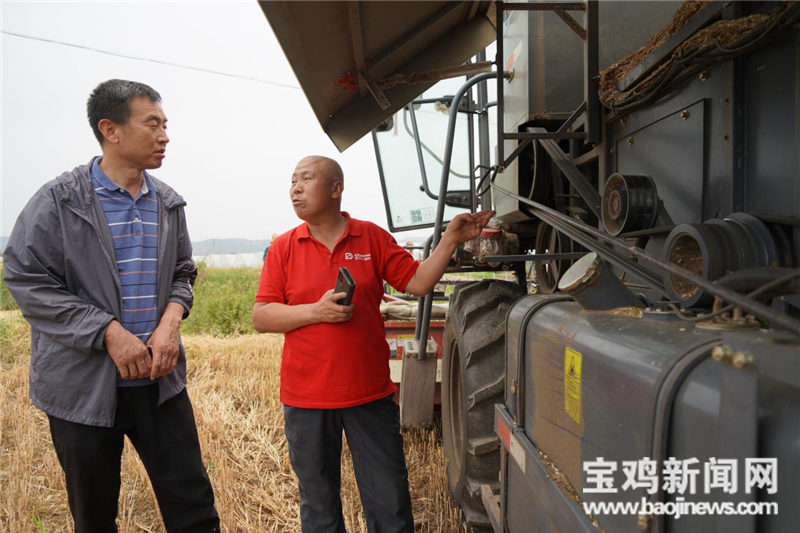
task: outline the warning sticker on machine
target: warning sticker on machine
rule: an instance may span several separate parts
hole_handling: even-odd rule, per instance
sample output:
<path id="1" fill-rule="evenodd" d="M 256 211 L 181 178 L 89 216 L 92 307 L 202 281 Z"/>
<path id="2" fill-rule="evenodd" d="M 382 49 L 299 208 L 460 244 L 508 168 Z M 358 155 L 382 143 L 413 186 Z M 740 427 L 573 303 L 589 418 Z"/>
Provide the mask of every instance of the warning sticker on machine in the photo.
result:
<path id="1" fill-rule="evenodd" d="M 568 347 L 565 352 L 564 375 L 564 387 L 565 409 L 568 415 L 580 424 L 581 422 L 581 371 L 582 355 L 578 352 Z"/>

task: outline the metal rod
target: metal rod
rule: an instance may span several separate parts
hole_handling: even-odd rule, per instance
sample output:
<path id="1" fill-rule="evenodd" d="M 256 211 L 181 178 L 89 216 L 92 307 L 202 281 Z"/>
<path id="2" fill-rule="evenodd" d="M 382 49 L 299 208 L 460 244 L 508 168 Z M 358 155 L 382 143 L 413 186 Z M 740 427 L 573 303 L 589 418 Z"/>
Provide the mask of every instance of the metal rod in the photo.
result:
<path id="1" fill-rule="evenodd" d="M 488 263 L 503 262 L 527 262 L 542 261 L 565 260 L 575 260 L 579 259 L 585 255 L 585 253 L 577 252 L 575 253 L 538 254 L 507 255 L 487 256 L 482 258 L 482 262 Z"/>
<path id="2" fill-rule="evenodd" d="M 401 300 L 409 302 L 418 302 L 425 297 L 419 297 L 411 295 L 401 295 L 403 296 L 391 295 Z M 436 300 L 442 300 L 447 301 L 451 300 L 449 295 L 438 296 Z"/>
<path id="3" fill-rule="evenodd" d="M 442 166 L 442 174 L 440 184 L 440 189 L 431 249 L 435 250 L 439 242 L 444 218 L 445 202 L 449 178 L 457 119 L 457 113 L 451 113 L 449 118 L 445 149 Z M 425 356 L 427 339 L 429 330 L 433 299 L 432 292 L 425 299 L 424 312 L 422 316 L 422 322 L 418 338 L 421 347 L 419 356 L 421 360 Z M 469 79 L 459 90 L 453 98 L 453 104 L 457 109 L 462 99 L 472 86 L 483 81 L 497 77 L 501 79 L 510 75 L 506 72 L 491 72 L 477 75 Z"/>
<path id="4" fill-rule="evenodd" d="M 488 168 L 491 164 L 491 156 L 488 109 L 488 96 L 487 83 L 481 83 L 477 85 L 478 112 L 479 110 L 478 121 L 479 159 L 481 167 Z M 481 207 L 485 209 L 492 209 L 491 191 L 479 199 Z M 478 61 L 485 60 L 486 56 L 485 49 L 478 54 Z"/>
<path id="5" fill-rule="evenodd" d="M 570 127 L 575 121 L 584 111 L 586 108 L 586 101 L 584 101 L 570 116 L 562 125 L 559 129 L 557 133 L 562 133 L 568 131 Z"/>
<path id="6" fill-rule="evenodd" d="M 415 336 L 418 340 L 421 329 L 422 318 L 424 311 L 425 301 L 428 295 L 419 298 L 418 305 L 417 321 L 415 328 Z M 424 241 L 423 248 L 423 261 L 427 259 L 429 256 L 431 248 L 431 244 L 433 237 L 433 233 Z M 432 299 L 432 292 L 430 295 Z"/>
<path id="7" fill-rule="evenodd" d="M 447 190 L 454 143 L 455 130 L 457 122 L 457 115 L 451 113 L 449 117 L 448 127 L 442 167 L 442 174 L 440 184 L 439 203 L 438 201 L 432 249 L 435 249 L 439 242 L 444 215 L 445 203 L 442 199 L 446 197 Z M 468 90 L 473 86 L 480 82 L 497 77 L 498 78 L 509 77 L 509 72 L 503 72 L 501 73 L 493 72 L 478 75 L 471 78 L 461 87 L 454 97 L 453 104 L 457 106 L 460 105 L 461 100 Z"/>
<path id="8" fill-rule="evenodd" d="M 586 32 L 584 28 L 570 15 L 563 8 L 557 8 L 553 10 L 557 16 L 563 20 L 582 40 L 586 40 Z"/>
<path id="9" fill-rule="evenodd" d="M 584 99 L 586 104 L 585 121 L 585 138 L 587 143 L 600 143 L 600 124 L 599 77 L 599 43 L 598 4 L 597 0 L 587 0 L 584 24 L 585 31 L 584 48 Z"/>
<path id="10" fill-rule="evenodd" d="M 597 219 L 602 219 L 600 210 L 601 200 L 601 195 L 577 167 L 571 157 L 564 153 L 554 140 L 544 140 L 539 142 L 570 183 L 581 196 Z M 540 128 L 528 128 L 538 132 L 545 131 Z"/>
<path id="11" fill-rule="evenodd" d="M 498 165 L 505 160 L 504 153 L 504 142 L 505 138 L 504 125 L 504 76 L 497 76 L 497 117 L 496 158 Z M 496 54 L 495 65 L 498 72 L 505 68 L 504 58 L 503 27 L 505 22 L 504 17 L 504 11 L 505 3 L 502 1 L 495 2 L 496 10 Z"/>
<path id="12" fill-rule="evenodd" d="M 506 168 L 526 149 L 527 149 L 533 141 L 530 139 L 525 139 L 519 144 L 507 159 L 507 160 L 502 162 L 503 167 Z"/>
<path id="13" fill-rule="evenodd" d="M 670 233 L 675 226 L 676 225 L 670 225 L 668 226 L 661 226 L 653 228 L 628 232 L 617 235 L 617 237 L 623 239 L 632 238 L 649 237 L 651 236 Z"/>
<path id="14" fill-rule="evenodd" d="M 573 159 L 573 161 L 576 167 L 580 167 L 592 162 L 596 161 L 599 157 L 600 153 L 600 147 L 596 147 L 587 153 L 579 156 Z"/>
<path id="15" fill-rule="evenodd" d="M 570 11 L 584 11 L 586 6 L 583 2 L 575 3 L 553 2 L 521 3 L 512 2 L 514 3 L 507 3 L 503 6 L 505 10 L 524 11 L 553 11 L 558 9 Z M 499 24 L 502 19 L 498 15 L 497 19 Z"/>
<path id="16" fill-rule="evenodd" d="M 435 98 L 416 99 L 409 103 L 419 105 L 426 105 L 440 103 L 448 104 L 448 108 L 452 101 L 453 97 L 452 95 Z M 471 111 L 467 109 L 458 109 L 458 113 L 479 114 L 481 111 Z M 488 106 L 494 105 L 490 103 Z"/>
<path id="17" fill-rule="evenodd" d="M 407 108 L 411 118 L 412 128 L 420 171 L 424 193 L 432 199 L 438 201 L 438 196 L 434 195 L 431 191 L 428 184 L 427 175 L 424 161 L 418 127 L 414 108 L 412 103 L 408 104 Z"/>
<path id="18" fill-rule="evenodd" d="M 475 189 L 475 178 L 474 174 L 475 162 L 475 118 L 473 113 L 475 104 L 472 94 L 472 88 L 467 92 L 467 106 L 468 112 L 467 116 L 468 122 L 468 151 L 470 175 L 469 183 L 470 205 L 470 212 L 477 212 L 477 197 Z"/>
<path id="19" fill-rule="evenodd" d="M 800 226 L 800 218 L 796 218 L 771 214 L 755 213 L 748 213 L 765 222 L 770 223 L 787 225 L 796 226 Z"/>
<path id="20" fill-rule="evenodd" d="M 361 72 L 365 64 L 365 60 L 363 46 L 363 36 L 361 20 L 361 14 L 359 2 L 348 2 L 347 8 L 351 33 L 352 46 L 356 69 L 356 72 Z M 359 97 L 365 96 L 367 89 L 365 84 L 359 83 L 358 87 Z"/>
<path id="21" fill-rule="evenodd" d="M 449 79 L 467 75 L 474 75 L 491 72 L 491 62 L 485 61 L 480 63 L 472 63 L 439 69 L 412 73 L 407 75 L 401 74 L 394 74 L 376 81 L 376 85 L 382 90 L 387 90 L 401 84 L 410 85 L 424 83 L 434 83 L 445 79 Z"/>
<path id="22" fill-rule="evenodd" d="M 434 104 L 438 102 L 447 103 L 452 102 L 452 96 L 444 96 L 436 98 L 417 99 L 412 101 L 411 104 Z"/>
<path id="23" fill-rule="evenodd" d="M 506 133 L 504 136 L 505 140 L 522 140 L 526 139 L 539 140 L 545 140 L 554 139 L 558 140 L 575 139 L 584 139 L 586 135 L 582 132 L 548 132 L 531 133 L 520 132 L 514 133 Z"/>

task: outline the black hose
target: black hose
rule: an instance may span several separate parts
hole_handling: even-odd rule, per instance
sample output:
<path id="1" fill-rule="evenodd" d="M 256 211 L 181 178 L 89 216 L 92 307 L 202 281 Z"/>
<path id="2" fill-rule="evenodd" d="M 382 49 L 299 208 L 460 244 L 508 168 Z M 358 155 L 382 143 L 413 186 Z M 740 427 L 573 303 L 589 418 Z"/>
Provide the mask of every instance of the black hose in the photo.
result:
<path id="1" fill-rule="evenodd" d="M 797 269 L 788 268 L 758 267 L 754 267 L 732 272 L 716 280 L 716 283 L 741 293 L 748 293 L 754 290 L 771 283 L 781 277 L 797 272 Z M 760 295 L 759 299 L 763 298 L 766 299 L 783 295 L 800 293 L 800 278 L 794 278 L 781 285 L 776 287 L 768 292 Z"/>

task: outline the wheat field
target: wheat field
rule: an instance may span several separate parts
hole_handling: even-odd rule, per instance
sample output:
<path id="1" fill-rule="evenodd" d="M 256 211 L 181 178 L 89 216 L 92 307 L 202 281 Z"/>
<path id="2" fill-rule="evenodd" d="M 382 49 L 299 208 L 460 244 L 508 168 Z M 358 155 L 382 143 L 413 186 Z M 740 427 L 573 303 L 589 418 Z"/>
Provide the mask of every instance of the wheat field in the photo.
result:
<path id="1" fill-rule="evenodd" d="M 223 532 L 300 532 L 297 483 L 290 466 L 284 434 L 278 372 L 282 339 L 281 335 L 245 335 L 226 337 L 195 335 L 184 337 L 188 362 L 188 391 L 194 406 L 204 460 L 214 487 Z M 18 311 L 3 311 L 1 322 L 0 404 L 2 408 L 0 443 L 0 527 L 3 532 L 72 532 L 63 475 L 50 439 L 46 416 L 33 407 L 28 397 L 29 328 Z M 405 430 L 403 435 L 417 532 L 462 532 L 458 511 L 453 508 L 447 491 L 440 425 L 431 430 Z M 122 482 L 118 523 L 120 532 L 163 532 L 164 528 L 143 466 L 127 440 L 122 462 Z M 343 458 L 342 503 L 348 532 L 367 532 L 352 468 L 352 462 L 346 448 Z"/>

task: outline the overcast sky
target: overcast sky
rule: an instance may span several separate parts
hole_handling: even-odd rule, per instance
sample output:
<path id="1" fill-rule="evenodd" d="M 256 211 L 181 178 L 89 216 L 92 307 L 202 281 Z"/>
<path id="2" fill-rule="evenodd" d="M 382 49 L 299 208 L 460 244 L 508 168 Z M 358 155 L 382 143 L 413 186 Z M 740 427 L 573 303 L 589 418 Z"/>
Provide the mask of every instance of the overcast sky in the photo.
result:
<path id="1" fill-rule="evenodd" d="M 111 78 L 133 79 L 149 84 L 162 94 L 171 139 L 163 166 L 153 173 L 174 187 L 189 202 L 186 210 L 192 240 L 232 237 L 260 239 L 285 231 L 298 224 L 288 198 L 289 178 L 297 161 L 309 153 L 335 157 L 345 169 L 346 185 L 343 207 L 357 217 L 387 227 L 374 151 L 369 136 L 340 155 L 321 128 L 301 90 L 125 58 L 67 46 L 2 34 L 1 72 L 2 106 L 1 166 L 2 212 L 0 235 L 8 236 L 21 209 L 40 186 L 58 175 L 88 161 L 101 152 L 86 119 L 85 104 L 90 92 L 99 82 Z M 256 1 L 215 3 L 95 2 L 4 2 L 0 6 L 0 26 L 7 31 L 145 58 L 149 58 L 297 86 L 297 81 Z"/>

